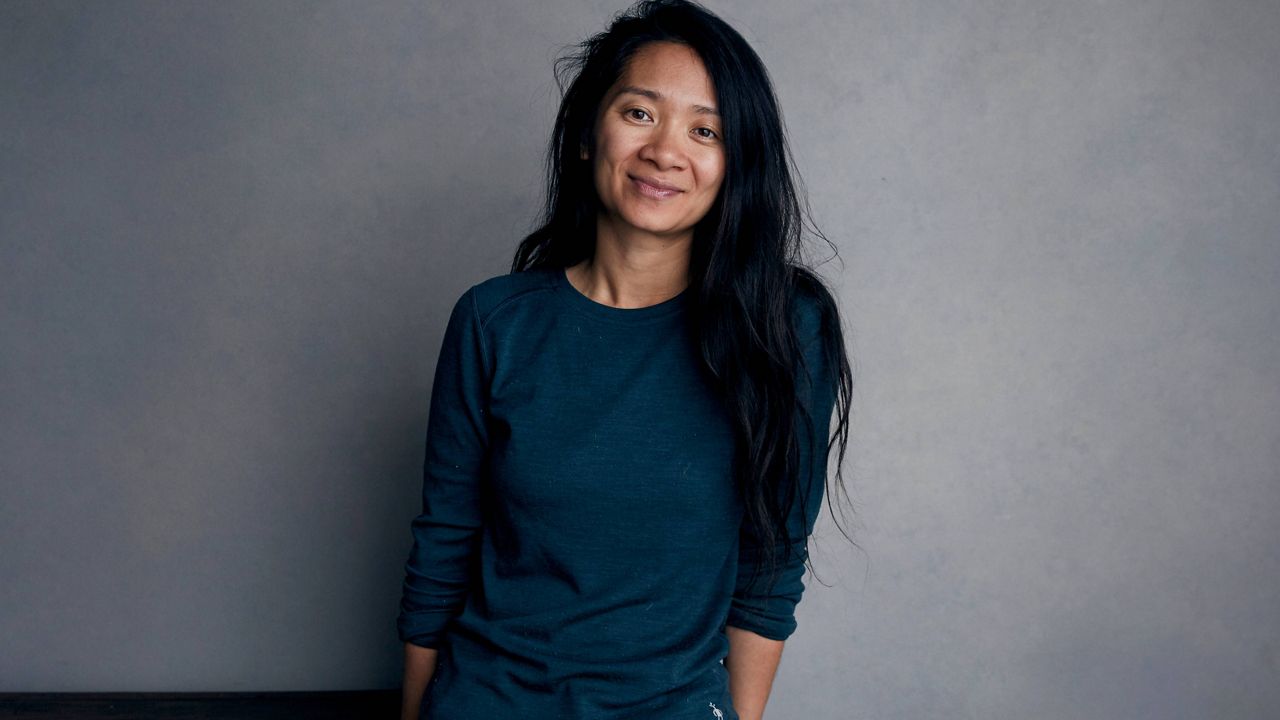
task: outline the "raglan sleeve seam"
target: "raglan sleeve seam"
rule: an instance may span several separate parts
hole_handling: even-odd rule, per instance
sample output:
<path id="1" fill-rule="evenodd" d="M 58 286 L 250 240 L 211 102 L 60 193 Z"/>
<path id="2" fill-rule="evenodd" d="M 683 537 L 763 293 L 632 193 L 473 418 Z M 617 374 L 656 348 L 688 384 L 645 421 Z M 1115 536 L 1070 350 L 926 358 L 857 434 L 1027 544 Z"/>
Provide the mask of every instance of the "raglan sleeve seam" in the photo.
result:
<path id="1" fill-rule="evenodd" d="M 486 336 L 485 322 L 482 318 L 479 310 L 476 290 L 474 286 L 468 293 L 471 298 L 472 319 L 475 325 L 480 351 L 480 357 L 483 376 L 486 380 L 492 378 L 493 368 Z M 488 392 L 485 396 L 486 410 L 487 412 Z"/>

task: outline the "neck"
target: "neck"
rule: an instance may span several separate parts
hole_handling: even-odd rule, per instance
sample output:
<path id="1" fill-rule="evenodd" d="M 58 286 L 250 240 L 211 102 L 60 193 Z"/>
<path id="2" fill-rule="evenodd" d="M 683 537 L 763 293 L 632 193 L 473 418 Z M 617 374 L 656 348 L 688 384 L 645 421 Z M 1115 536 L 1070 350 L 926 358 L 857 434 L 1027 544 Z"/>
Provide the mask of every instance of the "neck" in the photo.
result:
<path id="1" fill-rule="evenodd" d="M 688 286 L 692 233 L 678 238 L 664 238 L 648 234 L 634 233 L 628 236 L 618 234 L 601 222 L 598 227 L 594 256 L 568 269 L 567 277 L 578 290 L 596 302 L 620 308 L 648 307 L 674 297 Z"/>

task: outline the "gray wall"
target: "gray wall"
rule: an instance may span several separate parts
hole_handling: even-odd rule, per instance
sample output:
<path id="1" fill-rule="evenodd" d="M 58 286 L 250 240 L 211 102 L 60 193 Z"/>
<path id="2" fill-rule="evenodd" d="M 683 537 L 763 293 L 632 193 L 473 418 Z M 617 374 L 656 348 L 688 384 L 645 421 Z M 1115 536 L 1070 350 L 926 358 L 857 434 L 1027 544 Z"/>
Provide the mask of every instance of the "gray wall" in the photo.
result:
<path id="1" fill-rule="evenodd" d="M 819 3 L 711 2 L 754 43 L 773 73 L 818 221 L 841 250 L 822 270 L 841 289 L 858 370 L 849 476 L 857 503 L 857 551 L 823 517 L 815 564 L 826 587 L 811 581 L 770 702 L 772 718 L 1257 718 L 1280 714 L 1280 99 L 1280 3 L 1250 0 Z M 540 200 L 540 157 L 555 103 L 550 64 L 560 46 L 603 26 L 615 2 L 486 3 L 6 2 L 0 8 L 0 691 L 310 690 L 395 686 L 400 676 L 393 622 L 417 496 L 431 374 L 450 303 L 471 283 L 504 271 Z"/>

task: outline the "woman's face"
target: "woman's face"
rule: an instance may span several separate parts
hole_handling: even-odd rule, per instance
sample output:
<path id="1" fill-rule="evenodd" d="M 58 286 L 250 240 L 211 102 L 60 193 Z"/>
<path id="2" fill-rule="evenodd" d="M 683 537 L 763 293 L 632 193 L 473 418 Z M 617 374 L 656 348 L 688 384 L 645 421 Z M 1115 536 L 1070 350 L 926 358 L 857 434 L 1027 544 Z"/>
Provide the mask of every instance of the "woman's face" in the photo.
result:
<path id="1" fill-rule="evenodd" d="M 595 185 L 602 207 L 602 221 L 617 233 L 632 235 L 637 231 L 668 239 L 691 237 L 694 225 L 706 214 L 715 201 L 724 176 L 725 157 L 714 86 L 695 50 L 670 41 L 646 44 L 633 55 L 621 77 L 605 95 L 595 124 L 595 153 L 592 159 Z"/>

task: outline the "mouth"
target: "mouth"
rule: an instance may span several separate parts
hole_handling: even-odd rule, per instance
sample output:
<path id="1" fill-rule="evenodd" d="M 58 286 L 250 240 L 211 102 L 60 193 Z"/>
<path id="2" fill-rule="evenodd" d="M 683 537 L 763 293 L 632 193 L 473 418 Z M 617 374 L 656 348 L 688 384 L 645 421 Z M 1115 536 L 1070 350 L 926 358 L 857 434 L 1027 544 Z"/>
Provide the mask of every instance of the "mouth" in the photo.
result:
<path id="1" fill-rule="evenodd" d="M 647 197 L 658 199 L 664 199 L 672 197 L 684 191 L 681 189 L 650 177 L 642 177 L 628 176 L 636 190 L 641 194 Z"/>

